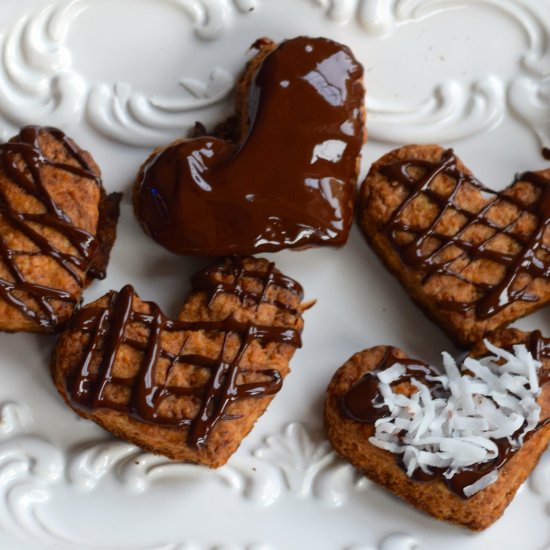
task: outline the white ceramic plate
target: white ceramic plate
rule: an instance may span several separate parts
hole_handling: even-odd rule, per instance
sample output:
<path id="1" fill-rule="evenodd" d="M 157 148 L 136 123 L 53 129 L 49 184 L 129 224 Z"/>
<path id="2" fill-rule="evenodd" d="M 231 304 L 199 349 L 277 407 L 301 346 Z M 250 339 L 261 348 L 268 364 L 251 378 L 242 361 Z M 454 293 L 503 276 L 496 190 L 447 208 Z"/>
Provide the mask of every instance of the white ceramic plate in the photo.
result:
<path id="1" fill-rule="evenodd" d="M 539 154 L 542 145 L 550 145 L 550 1 L 542 0 L 83 0 L 72 1 L 2 0 L 0 19 L 0 133 L 6 139 L 25 123 L 57 125 L 92 152 L 102 168 L 107 189 L 125 191 L 118 237 L 107 279 L 86 291 L 86 301 L 131 281 L 143 298 L 155 300 L 171 315 L 183 304 L 189 277 L 204 261 L 174 257 L 146 238 L 133 218 L 129 188 L 138 167 L 152 148 L 183 134 L 198 119 L 210 125 L 232 112 L 231 85 L 247 58 L 247 47 L 264 34 L 278 40 L 299 34 L 324 35 L 349 44 L 366 68 L 369 141 L 364 150 L 364 169 L 383 152 L 408 142 L 437 142 L 454 149 L 483 182 L 498 189 L 511 181 L 514 173 L 547 165 Z M 49 378 L 48 365 L 53 337 L 1 334 L 0 515 L 0 548 L 12 549 L 185 550 L 227 549 L 404 550 L 414 548 L 537 550 L 549 545 L 550 453 L 546 455 L 499 522 L 482 534 L 473 534 L 422 515 L 364 479 L 335 457 L 322 434 L 322 405 L 325 387 L 336 368 L 355 351 L 377 344 L 396 344 L 415 356 L 437 363 L 442 350 L 453 350 L 450 341 L 413 305 L 353 228 L 349 243 L 341 250 L 323 249 L 276 254 L 278 266 L 304 284 L 308 298 L 319 301 L 307 314 L 303 349 L 297 353 L 286 385 L 226 467 L 216 471 L 171 462 L 114 439 L 90 422 L 80 420 L 62 403 Z M 550 334 L 548 308 L 516 324 Z"/>

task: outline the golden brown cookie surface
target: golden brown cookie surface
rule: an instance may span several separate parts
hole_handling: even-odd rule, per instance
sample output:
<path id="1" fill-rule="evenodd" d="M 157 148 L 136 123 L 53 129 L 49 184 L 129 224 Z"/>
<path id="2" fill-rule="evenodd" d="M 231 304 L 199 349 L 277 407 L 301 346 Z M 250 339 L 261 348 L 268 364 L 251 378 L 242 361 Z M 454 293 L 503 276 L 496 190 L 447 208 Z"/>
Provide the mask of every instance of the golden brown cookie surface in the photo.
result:
<path id="1" fill-rule="evenodd" d="M 374 163 L 361 188 L 359 203 L 360 225 L 370 244 L 418 305 L 446 331 L 458 345 L 469 347 L 487 332 L 503 326 L 541 307 L 550 300 L 550 170 L 520 174 L 511 186 L 500 192 L 495 192 L 482 185 L 451 151 L 435 145 L 420 146 L 412 145 L 391 152 Z"/>
<path id="2" fill-rule="evenodd" d="M 52 373 L 56 386 L 67 403 L 81 415 L 93 420 L 116 435 L 133 442 L 148 450 L 177 459 L 217 467 L 226 462 L 278 391 L 289 370 L 288 363 L 300 341 L 302 322 L 300 307 L 302 292 L 300 285 L 275 269 L 274 265 L 265 260 L 248 258 L 243 260 L 230 260 L 198 273 L 193 279 L 193 289 L 177 320 L 168 320 L 155 303 L 141 301 L 130 287 L 109 294 L 79 311 L 59 339 L 52 362 Z"/>
<path id="3" fill-rule="evenodd" d="M 99 169 L 89 154 L 81 149 L 59 129 L 30 126 L 22 129 L 19 135 L 8 142 L 0 145 L 0 331 L 54 331 L 66 322 L 91 278 L 103 276 L 114 240 L 120 195 L 106 195 L 101 183 Z"/>
<path id="4" fill-rule="evenodd" d="M 542 364 L 538 377 L 543 389 L 536 400 L 541 409 L 537 426 L 525 439 L 519 450 L 510 448 L 505 441 L 497 440 L 498 456 L 490 461 L 472 466 L 451 477 L 444 477 L 442 470 L 432 467 L 430 476 L 417 468 L 410 476 L 406 474 L 403 456 L 380 447 L 368 441 L 375 435 L 375 422 L 389 413 L 379 405 L 384 402 L 378 393 L 377 374 L 399 363 L 405 366 L 405 375 L 401 375 L 394 384 L 397 392 L 409 396 L 419 391 L 412 379 L 426 381 L 426 374 L 433 375 L 432 369 L 420 361 L 410 358 L 401 350 L 387 346 L 378 346 L 355 354 L 335 374 L 328 387 L 325 405 L 325 424 L 328 437 L 336 451 L 364 473 L 369 478 L 384 486 L 415 507 L 437 518 L 459 524 L 474 530 L 485 529 L 500 517 L 520 486 L 535 466 L 550 441 L 550 376 L 550 341 L 536 333 L 526 333 L 513 329 L 503 329 L 487 336 L 493 345 L 511 351 L 514 345 L 523 344 Z M 465 498 L 465 488 L 495 473 L 491 484 Z M 470 355 L 478 358 L 488 356 L 488 349 L 479 342 L 473 349 Z M 434 394 L 447 395 L 433 383 L 428 385 Z"/>

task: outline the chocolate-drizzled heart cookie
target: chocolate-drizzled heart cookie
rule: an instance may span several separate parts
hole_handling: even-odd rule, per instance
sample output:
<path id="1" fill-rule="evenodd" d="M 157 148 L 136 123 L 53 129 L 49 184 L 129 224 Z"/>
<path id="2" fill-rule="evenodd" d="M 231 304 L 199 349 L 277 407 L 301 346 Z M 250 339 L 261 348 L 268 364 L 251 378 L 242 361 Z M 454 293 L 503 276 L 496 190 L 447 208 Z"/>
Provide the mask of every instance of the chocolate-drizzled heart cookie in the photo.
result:
<path id="1" fill-rule="evenodd" d="M 103 278 L 111 247 L 114 241 L 120 194 L 106 195 L 101 182 L 99 168 L 89 154 L 81 149 L 59 129 L 28 126 L 8 142 L 0 145 L 0 331 L 54 331 L 66 322 L 79 302 L 84 287 L 94 278 Z"/>
<path id="2" fill-rule="evenodd" d="M 485 529 L 500 517 L 520 486 L 535 466 L 550 441 L 550 340 L 541 336 L 539 332 L 526 333 L 513 329 L 501 329 L 477 344 L 459 368 L 450 355 L 444 354 L 444 374 L 390 346 L 379 346 L 357 353 L 336 372 L 328 388 L 325 404 L 325 419 L 327 434 L 336 451 L 369 477 L 419 509 L 438 518 L 465 526 L 473 530 Z"/>
<path id="3" fill-rule="evenodd" d="M 436 145 L 420 146 L 411 145 L 388 153 L 373 164 L 360 190 L 360 225 L 370 244 L 385 264 L 403 285 L 417 304 L 446 331 L 451 338 L 461 346 L 469 346 L 487 332 L 503 326 L 545 305 L 550 299 L 550 171 L 528 172 L 518 175 L 510 186 L 498 192 L 489 189 L 476 179 L 451 150 L 446 150 Z"/>
<path id="4" fill-rule="evenodd" d="M 237 86 L 236 101 L 236 125 L 230 132 L 225 124 L 219 136 L 233 135 L 233 139 L 210 136 L 179 140 L 154 152 L 141 168 L 134 189 L 135 212 L 145 232 L 166 248 L 178 254 L 215 255 L 242 255 L 315 245 L 341 245 L 346 242 L 352 218 L 360 150 L 364 140 L 363 69 L 347 47 L 324 38 L 297 37 L 277 45 L 265 38 L 256 42 L 257 54 L 249 63 Z"/>
<path id="5" fill-rule="evenodd" d="M 66 331 L 59 338 L 52 361 L 52 374 L 56 386 L 67 403 L 80 415 L 96 422 L 117 436 L 135 443 L 148 450 L 176 459 L 218 467 L 225 463 L 279 390 L 289 370 L 288 364 L 294 352 L 301 344 L 300 336 L 303 324 L 301 313 L 302 290 L 299 284 L 277 270 L 273 264 L 261 259 L 228 260 L 198 273 L 192 279 L 193 288 L 177 320 L 169 320 L 154 303 L 142 301 L 128 285 L 119 292 L 112 292 L 78 311 Z"/>

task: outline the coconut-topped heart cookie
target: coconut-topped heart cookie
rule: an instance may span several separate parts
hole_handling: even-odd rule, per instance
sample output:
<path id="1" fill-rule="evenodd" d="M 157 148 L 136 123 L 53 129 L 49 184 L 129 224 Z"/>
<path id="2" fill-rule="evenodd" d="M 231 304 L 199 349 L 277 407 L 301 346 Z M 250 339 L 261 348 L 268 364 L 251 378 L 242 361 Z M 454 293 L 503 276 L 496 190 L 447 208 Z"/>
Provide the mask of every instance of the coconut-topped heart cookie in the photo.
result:
<path id="1" fill-rule="evenodd" d="M 230 140 L 209 136 L 181 140 L 154 152 L 141 168 L 134 189 L 134 202 L 136 214 L 146 232 L 161 245 L 178 254 L 213 255 L 242 255 L 315 245 L 341 245 L 346 242 L 352 218 L 360 150 L 364 140 L 363 69 L 347 47 L 324 38 L 297 37 L 277 45 L 265 38 L 255 43 L 258 53 L 249 63 L 237 86 L 236 139 Z"/>
<path id="2" fill-rule="evenodd" d="M 107 264 L 111 247 L 114 241 L 120 194 L 106 195 L 101 182 L 99 169 L 89 153 L 82 150 L 60 130 L 46 127 L 28 126 L 8 142 L 0 145 L 0 331 L 55 331 L 66 322 L 79 302 L 83 289 L 94 278 L 102 277 Z"/>
<path id="3" fill-rule="evenodd" d="M 171 458 L 218 467 L 225 463 L 279 390 L 289 370 L 288 364 L 296 348 L 301 346 L 300 334 L 303 326 L 301 311 L 302 289 L 297 282 L 285 276 L 266 260 L 249 258 L 221 263 L 196 274 L 192 280 L 193 288 L 177 320 L 169 320 L 154 303 L 142 301 L 129 285 L 84 307 L 74 316 L 68 328 L 59 338 L 52 361 L 52 375 L 57 388 L 67 403 L 80 415 L 96 422 L 117 436 L 130 441 L 152 452 L 163 454 Z"/>
<path id="4" fill-rule="evenodd" d="M 393 347 L 380 346 L 357 353 L 337 371 L 328 387 L 325 408 L 327 434 L 336 451 L 374 480 L 419 509 L 436 517 L 477 530 L 485 529 L 499 518 L 548 445 L 550 438 L 550 342 L 538 332 L 526 333 L 513 329 L 503 329 L 489 335 L 485 341 L 476 345 L 460 367 L 445 353 L 443 373 Z"/>
<path id="5" fill-rule="evenodd" d="M 550 170 L 519 174 L 511 185 L 499 192 L 492 191 L 479 182 L 452 152 L 435 145 L 420 146 L 412 145 L 388 153 L 373 164 L 361 188 L 359 211 L 361 227 L 372 247 L 403 285 L 417 304 L 445 330 L 454 341 L 463 346 L 470 346 L 487 332 L 503 326 L 545 305 L 550 299 Z"/>

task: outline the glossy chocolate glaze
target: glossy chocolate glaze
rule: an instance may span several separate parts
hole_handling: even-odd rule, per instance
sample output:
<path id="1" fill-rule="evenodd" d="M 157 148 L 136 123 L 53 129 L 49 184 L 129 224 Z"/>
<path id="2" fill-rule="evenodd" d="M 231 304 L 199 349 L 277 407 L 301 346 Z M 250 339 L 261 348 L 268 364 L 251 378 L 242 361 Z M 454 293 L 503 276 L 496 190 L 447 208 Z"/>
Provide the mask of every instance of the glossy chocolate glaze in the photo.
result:
<path id="1" fill-rule="evenodd" d="M 388 347 L 380 363 L 374 371 L 368 373 L 350 388 L 342 398 L 341 403 L 347 417 L 360 422 L 375 423 L 378 419 L 387 417 L 389 413 L 388 407 L 382 406 L 383 397 L 379 390 L 378 378 L 376 374 L 380 371 L 390 367 L 394 364 L 399 363 L 407 367 L 407 372 L 399 379 L 400 383 L 408 382 L 413 377 L 420 379 L 433 390 L 434 386 L 431 382 L 426 380 L 426 375 L 438 376 L 437 372 L 424 362 L 405 358 L 399 358 L 395 356 L 393 347 Z"/>
<path id="2" fill-rule="evenodd" d="M 392 214 L 383 231 L 390 242 L 399 253 L 405 264 L 424 273 L 423 284 L 436 274 L 451 275 L 476 287 L 478 298 L 474 301 L 440 300 L 437 305 L 443 309 L 462 312 L 475 309 L 476 316 L 481 319 L 489 318 L 518 300 L 537 301 L 537 297 L 528 293 L 528 285 L 518 286 L 516 281 L 520 275 L 527 274 L 534 278 L 550 278 L 550 250 L 544 243 L 544 236 L 550 220 L 550 180 L 535 172 L 528 172 L 518 175 L 511 187 L 518 181 L 529 182 L 539 191 L 539 198 L 531 204 L 526 204 L 505 191 L 496 192 L 486 187 L 474 177 L 459 170 L 452 149 L 447 149 L 438 162 L 423 160 L 400 160 L 381 167 L 380 172 L 390 180 L 397 182 L 408 191 L 408 196 Z M 453 263 L 464 256 L 472 261 L 484 259 L 504 267 L 504 276 L 498 284 L 476 283 L 453 269 Z M 420 230 L 408 226 L 399 219 L 404 210 L 423 194 L 439 207 L 439 213 L 427 228 Z M 471 212 L 460 206 L 457 197 L 464 186 L 469 186 L 494 197 L 479 212 Z M 438 234 L 435 228 L 448 211 L 455 211 L 465 218 L 466 222 L 453 237 Z M 517 206 L 518 214 L 507 226 L 502 227 L 489 220 L 488 212 L 498 203 Z M 537 227 L 528 239 L 514 233 L 514 225 L 525 211 L 537 216 Z M 522 249 L 516 254 L 506 254 L 491 249 L 493 238 L 498 233 L 504 233 L 513 239 Z M 494 231 L 491 237 L 476 243 L 462 237 L 474 225 L 482 225 Z M 447 176 L 455 183 L 449 194 L 441 195 L 430 188 L 433 181 L 439 175 Z M 463 252 L 451 262 L 438 259 L 439 255 L 451 246 L 458 248 Z M 436 249 L 427 254 L 423 253 L 423 247 L 427 240 L 437 238 L 440 242 Z M 400 245 L 396 235 L 404 231 L 413 236 L 412 242 Z M 414 169 L 421 169 L 421 176 L 414 175 Z"/>
<path id="3" fill-rule="evenodd" d="M 352 218 L 359 155 L 363 140 L 363 69 L 347 47 L 324 38 L 300 37 L 283 42 L 265 57 L 249 85 L 247 111 L 238 115 L 247 119 L 247 131 L 237 143 L 208 136 L 180 141 L 152 155 L 142 167 L 134 189 L 134 202 L 136 214 L 146 232 L 161 245 L 178 254 L 215 255 L 241 255 L 322 244 L 341 245 L 346 242 Z"/>
<path id="4" fill-rule="evenodd" d="M 282 378 L 276 370 L 268 369 L 260 371 L 265 380 L 252 383 L 240 383 L 237 378 L 248 371 L 239 365 L 248 348 L 254 340 L 264 344 L 271 342 L 286 343 L 295 348 L 301 347 L 300 331 L 290 328 L 267 326 L 240 322 L 231 316 L 222 321 L 192 322 L 167 319 L 155 303 L 147 302 L 149 313 L 140 313 L 133 309 L 134 289 L 128 285 L 119 292 L 111 292 L 108 303 L 103 307 L 84 308 L 75 315 L 71 324 L 71 330 L 90 334 L 82 358 L 66 378 L 66 390 L 73 407 L 89 411 L 104 408 L 116 410 L 127 414 L 137 420 L 163 427 L 179 429 L 188 427 L 187 444 L 196 448 L 204 446 L 213 427 L 221 420 L 228 420 L 236 418 L 227 414 L 227 407 L 234 401 L 245 398 L 270 396 L 278 392 L 282 385 Z M 283 275 L 270 264 L 267 272 L 247 271 L 242 260 L 227 260 L 225 264 L 204 270 L 196 274 L 192 279 L 193 291 L 205 291 L 210 305 L 218 294 L 226 293 L 237 296 L 240 300 L 259 304 L 267 303 L 266 293 L 270 286 L 282 287 L 302 298 L 302 288 L 297 282 Z M 178 355 L 162 348 L 161 333 L 203 331 L 223 333 L 224 340 L 217 358 L 184 352 L 186 335 Z M 210 370 L 210 376 L 204 385 L 192 387 L 175 386 L 164 383 L 155 383 L 158 364 L 161 359 L 170 361 L 171 369 L 180 362 Z M 113 370 L 116 354 L 123 344 L 143 352 L 138 374 L 132 378 L 114 377 Z M 193 418 L 162 415 L 159 409 L 166 398 L 191 397 L 200 403 L 197 414 Z M 128 323 L 140 323 L 147 332 L 146 342 L 131 340 L 125 334 Z M 114 385 L 130 388 L 129 399 L 123 403 L 109 399 L 107 388 Z M 240 347 L 232 360 L 226 360 L 225 343 L 229 334 L 237 334 L 240 338 Z M 244 277 L 253 277 L 262 281 L 263 287 L 260 292 L 254 293 L 244 290 L 242 283 Z M 218 275 L 232 275 L 232 282 L 221 282 Z M 294 312 L 282 303 L 276 303 L 278 307 Z M 99 362 L 99 368 L 90 368 Z"/>
<path id="5" fill-rule="evenodd" d="M 444 389 L 440 383 L 428 380 L 426 376 L 438 376 L 439 372 L 424 363 L 413 359 L 396 357 L 393 347 L 387 347 L 381 360 L 375 369 L 367 373 L 346 392 L 340 399 L 340 409 L 343 415 L 355 421 L 368 424 L 375 424 L 376 420 L 390 416 L 387 407 L 377 406 L 384 402 L 379 390 L 377 374 L 382 370 L 389 368 L 398 363 L 406 367 L 406 372 L 393 385 L 409 382 L 413 377 L 428 386 L 435 397 L 448 397 L 450 392 Z M 460 471 L 450 478 L 443 476 L 444 469 L 431 468 L 431 473 L 427 473 L 418 468 L 413 472 L 412 479 L 419 481 L 429 481 L 438 480 L 444 482 L 451 491 L 463 498 L 467 498 L 463 490 L 491 472 L 497 470 L 506 464 L 509 459 L 520 449 L 512 447 L 508 439 L 500 439 L 495 441 L 499 450 L 499 454 L 494 460 L 478 464 Z M 531 353 L 538 361 L 550 360 L 550 340 L 542 337 L 540 331 L 533 331 L 526 345 Z M 542 385 L 550 381 L 550 370 L 542 368 L 539 371 L 539 381 Z M 535 429 L 539 429 L 550 422 L 550 418 L 543 418 Z M 398 464 L 405 470 L 400 454 L 396 458 Z"/>
<path id="6" fill-rule="evenodd" d="M 0 216 L 36 246 L 37 252 L 20 251 L 9 248 L 0 236 L 0 259 L 9 272 L 11 281 L 0 277 L 0 297 L 18 311 L 45 329 L 54 329 L 58 323 L 58 318 L 51 304 L 52 300 L 77 304 L 78 297 L 64 290 L 46 287 L 27 281 L 17 265 L 17 256 L 44 255 L 55 260 L 82 287 L 85 283 L 86 271 L 91 264 L 98 247 L 97 239 L 88 232 L 73 225 L 72 221 L 50 196 L 42 176 L 42 168 L 48 166 L 94 181 L 101 187 L 100 178 L 84 157 L 80 148 L 60 130 L 53 128 L 29 126 L 22 128 L 19 135 L 8 142 L 0 145 L 0 166 L 7 178 L 40 203 L 44 211 L 38 214 L 20 212 L 14 209 L 6 192 L 0 189 Z M 61 163 L 47 157 L 41 147 L 39 137 L 42 132 L 48 132 L 62 145 L 68 155 L 76 161 L 77 165 Z M 35 228 L 34 224 L 49 227 L 65 236 L 75 249 L 75 253 L 66 253 L 59 250 Z M 21 295 L 29 298 L 37 304 L 39 311 L 34 310 Z"/>

